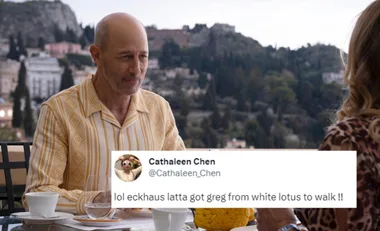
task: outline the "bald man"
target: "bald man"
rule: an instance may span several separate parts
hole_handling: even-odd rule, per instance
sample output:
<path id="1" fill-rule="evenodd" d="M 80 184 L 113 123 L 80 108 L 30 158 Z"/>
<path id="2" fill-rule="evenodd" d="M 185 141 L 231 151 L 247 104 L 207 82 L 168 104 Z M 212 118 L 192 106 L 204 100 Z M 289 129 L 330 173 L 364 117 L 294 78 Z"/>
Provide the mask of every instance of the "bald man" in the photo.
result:
<path id="1" fill-rule="evenodd" d="M 43 191 L 60 193 L 56 211 L 68 212 L 74 214 L 85 214 L 85 201 L 89 199 L 95 201 L 103 199 L 97 191 L 87 191 L 85 187 L 88 176 L 93 175 L 99 178 L 99 183 L 113 172 L 110 154 L 112 150 L 186 150 L 183 141 L 179 135 L 173 114 L 169 104 L 165 99 L 154 93 L 141 89 L 141 85 L 146 75 L 149 53 L 147 35 L 144 27 L 136 18 L 124 13 L 116 13 L 107 16 L 100 21 L 96 28 L 95 42 L 90 48 L 91 55 L 97 66 L 96 73 L 80 84 L 58 93 L 43 103 L 35 132 L 29 170 L 27 178 L 26 192 Z M 22 204 L 28 209 L 24 196 Z"/>

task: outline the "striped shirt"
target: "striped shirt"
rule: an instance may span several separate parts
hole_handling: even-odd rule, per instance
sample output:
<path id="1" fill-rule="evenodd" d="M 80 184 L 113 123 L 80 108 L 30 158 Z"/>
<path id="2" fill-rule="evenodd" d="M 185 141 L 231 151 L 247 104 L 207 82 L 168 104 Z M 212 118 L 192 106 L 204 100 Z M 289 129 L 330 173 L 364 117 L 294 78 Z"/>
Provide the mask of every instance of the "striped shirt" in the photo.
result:
<path id="1" fill-rule="evenodd" d="M 50 191 L 59 193 L 60 195 L 56 210 L 76 214 L 85 214 L 84 199 L 96 195 L 96 192 L 85 190 L 87 178 L 91 175 L 103 176 L 111 174 L 112 168 L 110 157 L 112 150 L 185 150 L 184 142 L 179 134 L 172 111 L 168 102 L 160 96 L 152 92 L 141 89 L 132 97 L 128 112 L 123 124 L 119 123 L 113 115 L 102 103 L 98 98 L 90 77 L 80 84 L 60 92 L 43 103 L 40 113 L 34 137 L 26 188 L 26 192 Z M 23 197 L 24 208 L 28 209 L 25 197 Z"/>

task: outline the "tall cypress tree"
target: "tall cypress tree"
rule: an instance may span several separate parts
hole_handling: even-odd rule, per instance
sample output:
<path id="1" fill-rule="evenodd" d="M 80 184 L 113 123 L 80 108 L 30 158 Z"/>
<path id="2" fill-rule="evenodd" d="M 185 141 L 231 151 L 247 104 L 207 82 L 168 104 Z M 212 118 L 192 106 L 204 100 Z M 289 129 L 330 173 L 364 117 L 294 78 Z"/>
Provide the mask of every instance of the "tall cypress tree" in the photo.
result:
<path id="1" fill-rule="evenodd" d="M 31 101 L 29 91 L 30 90 L 26 87 L 24 90 L 26 91 L 24 93 L 25 97 L 24 96 L 25 101 L 24 114 L 24 119 L 23 123 L 25 134 L 26 137 L 30 137 L 33 135 L 34 131 L 34 123 L 33 112 L 31 106 Z"/>
<path id="2" fill-rule="evenodd" d="M 23 120 L 21 108 L 21 100 L 24 96 L 26 85 L 26 68 L 24 63 L 22 60 L 20 67 L 18 77 L 18 83 L 15 90 L 13 97 L 13 111 L 12 126 L 16 128 L 20 128 L 23 124 Z"/>
<path id="3" fill-rule="evenodd" d="M 17 86 L 19 86 L 23 88 L 26 87 L 26 68 L 25 63 L 26 62 L 22 61 L 21 60 L 20 67 L 18 75 L 18 81 Z"/>
<path id="4" fill-rule="evenodd" d="M 19 57 L 22 55 L 27 56 L 27 52 L 24 44 L 24 40 L 22 35 L 21 32 L 18 32 L 17 41 L 18 53 Z"/>
<path id="5" fill-rule="evenodd" d="M 73 77 L 72 72 L 67 63 L 65 63 L 64 66 L 64 71 L 61 78 L 60 91 L 61 91 L 65 89 L 69 88 L 74 85 L 74 81 Z"/>
<path id="6" fill-rule="evenodd" d="M 78 40 L 77 36 L 73 30 L 67 27 L 66 32 L 64 35 L 65 37 L 65 41 L 73 43 L 77 43 L 78 41 Z"/>
<path id="7" fill-rule="evenodd" d="M 17 49 L 17 45 L 12 34 L 11 36 L 10 34 L 9 39 L 9 53 L 7 54 L 7 58 L 9 59 L 18 61 L 19 59 L 19 57 Z"/>
<path id="8" fill-rule="evenodd" d="M 55 42 L 63 42 L 65 38 L 65 33 L 61 30 L 57 24 L 55 24 L 54 28 L 54 32 Z"/>
<path id="9" fill-rule="evenodd" d="M 14 91 L 13 106 L 13 112 L 12 123 L 12 127 L 16 128 L 20 128 L 22 124 L 22 120 L 21 105 L 21 98 L 19 88 L 16 88 L 15 93 Z"/>
<path id="10" fill-rule="evenodd" d="M 221 126 L 224 130 L 228 130 L 230 126 L 231 118 L 231 111 L 229 107 L 227 107 L 227 108 L 224 115 L 223 116 L 221 120 Z"/>
<path id="11" fill-rule="evenodd" d="M 216 91 L 215 82 L 214 78 L 212 78 L 209 83 L 209 85 L 205 95 L 204 94 L 203 108 L 206 110 L 211 110 L 215 109 L 216 105 Z"/>
<path id="12" fill-rule="evenodd" d="M 43 52 L 45 49 L 45 42 L 43 38 L 41 37 L 40 36 L 38 42 L 38 46 Z"/>
<path id="13" fill-rule="evenodd" d="M 19 128 L 23 127 L 26 136 L 29 137 L 33 135 L 34 130 L 33 125 L 34 127 L 34 122 L 33 113 L 31 105 L 31 100 L 29 90 L 26 84 L 26 69 L 24 61 L 21 62 L 18 79 L 18 83 L 16 87 L 13 100 L 14 100 L 13 105 L 13 113 L 12 126 Z"/>
<path id="14" fill-rule="evenodd" d="M 87 38 L 84 33 L 80 36 L 79 41 L 80 45 L 81 43 L 81 48 L 84 49 L 89 43 L 88 39 Z"/>

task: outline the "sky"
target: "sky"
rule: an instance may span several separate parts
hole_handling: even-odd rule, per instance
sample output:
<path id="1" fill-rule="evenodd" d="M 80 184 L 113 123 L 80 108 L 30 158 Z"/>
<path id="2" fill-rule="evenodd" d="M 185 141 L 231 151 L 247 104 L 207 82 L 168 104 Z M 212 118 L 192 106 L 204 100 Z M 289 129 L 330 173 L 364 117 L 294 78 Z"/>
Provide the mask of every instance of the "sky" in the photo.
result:
<path id="1" fill-rule="evenodd" d="M 101 18 L 110 13 L 117 12 L 125 12 L 133 15 L 146 25 L 155 25 L 160 29 L 178 29 L 185 25 L 192 27 L 197 23 L 207 24 L 210 28 L 214 23 L 225 23 L 235 26 L 237 32 L 254 39 L 264 46 L 288 47 L 295 49 L 308 44 L 322 43 L 334 45 L 347 52 L 350 36 L 357 17 L 373 0 L 185 0 L 91 0 L 91 5 L 89 0 L 60 0 L 64 3 L 68 4 L 76 14 L 78 22 L 95 25 Z"/>

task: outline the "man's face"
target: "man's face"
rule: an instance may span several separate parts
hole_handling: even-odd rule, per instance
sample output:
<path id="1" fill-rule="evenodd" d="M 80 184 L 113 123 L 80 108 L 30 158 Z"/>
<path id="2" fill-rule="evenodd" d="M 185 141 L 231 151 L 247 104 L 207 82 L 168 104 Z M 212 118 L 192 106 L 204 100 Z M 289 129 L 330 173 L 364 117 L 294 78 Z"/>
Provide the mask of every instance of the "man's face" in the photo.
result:
<path id="1" fill-rule="evenodd" d="M 107 46 L 106 48 L 100 51 L 99 62 L 98 66 L 99 70 L 115 92 L 127 95 L 131 95 L 136 93 L 144 80 L 147 69 L 148 59 L 148 43 L 144 35 L 139 35 L 138 33 L 132 34 L 120 32 L 114 36 L 109 36 Z"/>

